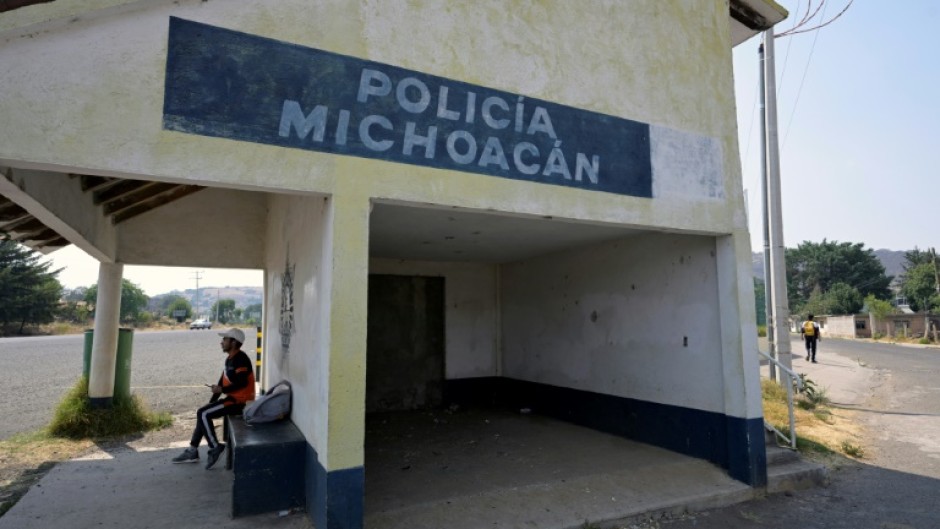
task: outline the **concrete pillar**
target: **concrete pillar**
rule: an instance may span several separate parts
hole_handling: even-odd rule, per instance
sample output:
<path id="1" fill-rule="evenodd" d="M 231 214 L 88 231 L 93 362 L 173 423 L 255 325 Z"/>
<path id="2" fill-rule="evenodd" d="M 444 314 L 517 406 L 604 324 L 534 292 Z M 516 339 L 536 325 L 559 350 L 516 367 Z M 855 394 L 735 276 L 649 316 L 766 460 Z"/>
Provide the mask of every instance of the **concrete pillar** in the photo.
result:
<path id="1" fill-rule="evenodd" d="M 729 236 L 716 237 L 716 259 L 721 327 L 723 385 L 725 398 L 724 408 L 727 424 L 728 473 L 734 478 L 755 487 L 765 486 L 767 482 L 766 455 L 763 426 L 763 417 L 756 324 L 752 279 L 748 265 L 751 255 L 747 230 L 742 229 Z"/>
<path id="2" fill-rule="evenodd" d="M 123 264 L 100 262 L 99 267 L 98 289 L 95 310 L 95 320 L 89 379 L 89 396 L 92 407 L 107 408 L 111 406 L 114 390 L 120 311 Z"/>
<path id="3" fill-rule="evenodd" d="M 329 412 L 326 467 L 313 476 L 317 484 L 313 496 L 307 499 L 315 527 L 327 529 L 363 529 L 366 353 L 368 278 L 369 200 L 367 196 L 357 195 L 350 191 L 337 193 L 330 202 L 327 253 L 332 256 L 329 284 L 330 308 L 329 329 L 330 353 L 328 379 L 329 393 Z"/>

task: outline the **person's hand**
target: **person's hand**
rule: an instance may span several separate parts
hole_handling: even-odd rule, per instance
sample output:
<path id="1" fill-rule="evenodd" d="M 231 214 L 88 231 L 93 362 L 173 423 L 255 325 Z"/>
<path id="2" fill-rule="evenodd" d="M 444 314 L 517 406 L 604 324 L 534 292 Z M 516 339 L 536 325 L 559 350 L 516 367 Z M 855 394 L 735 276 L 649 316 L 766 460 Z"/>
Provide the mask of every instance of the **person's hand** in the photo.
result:
<path id="1" fill-rule="evenodd" d="M 221 386 L 217 385 L 212 385 L 211 388 L 212 393 L 215 394 L 220 394 L 222 393 L 222 389 Z"/>

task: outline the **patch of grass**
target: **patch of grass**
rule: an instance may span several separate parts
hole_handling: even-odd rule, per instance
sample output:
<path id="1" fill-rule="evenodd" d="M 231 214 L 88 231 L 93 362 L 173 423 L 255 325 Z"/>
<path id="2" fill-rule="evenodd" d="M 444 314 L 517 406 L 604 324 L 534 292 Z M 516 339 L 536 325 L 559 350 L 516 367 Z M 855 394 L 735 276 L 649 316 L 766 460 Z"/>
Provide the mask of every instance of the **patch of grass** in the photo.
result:
<path id="1" fill-rule="evenodd" d="M 923 337 L 918 340 L 918 342 L 919 344 L 924 345 L 928 345 L 932 342 L 931 341 L 930 339 L 926 337 Z"/>
<path id="2" fill-rule="evenodd" d="M 847 417 L 852 413 L 846 410 L 835 410 L 828 407 L 828 398 L 816 388 L 815 403 L 801 395 L 795 395 L 794 413 L 797 435 L 797 448 L 801 453 L 828 456 L 840 453 L 840 442 L 848 436 L 856 435 L 853 424 Z M 785 387 L 773 381 L 765 379 L 761 381 L 762 389 L 764 419 L 789 437 L 789 419 Z"/>
<path id="3" fill-rule="evenodd" d="M 847 440 L 844 440 L 841 445 L 842 451 L 845 454 L 858 459 L 862 459 L 864 456 L 864 452 L 863 448 L 859 446 L 854 444 Z"/>
<path id="4" fill-rule="evenodd" d="M 836 452 L 835 451 L 822 442 L 817 441 L 808 436 L 805 437 L 797 435 L 797 450 L 804 453 L 811 452 L 824 455 L 830 455 Z"/>
<path id="5" fill-rule="evenodd" d="M 93 409 L 90 405 L 88 397 L 88 380 L 83 376 L 61 401 L 55 411 L 53 419 L 48 428 L 48 432 L 50 436 L 72 439 L 90 439 L 119 436 L 167 427 L 173 422 L 169 413 L 153 413 L 148 410 L 136 394 L 125 398 L 115 398 L 111 409 Z"/>

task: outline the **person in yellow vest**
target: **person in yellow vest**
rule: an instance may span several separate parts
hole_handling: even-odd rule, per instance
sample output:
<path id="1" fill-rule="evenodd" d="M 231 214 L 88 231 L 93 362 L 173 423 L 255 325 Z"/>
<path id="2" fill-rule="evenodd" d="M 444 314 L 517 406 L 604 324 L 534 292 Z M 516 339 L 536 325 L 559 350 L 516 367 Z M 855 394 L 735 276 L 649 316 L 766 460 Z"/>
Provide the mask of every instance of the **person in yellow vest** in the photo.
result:
<path id="1" fill-rule="evenodd" d="M 806 353 L 806 360 L 816 364 L 817 341 L 821 341 L 821 337 L 820 328 L 817 322 L 814 321 L 814 315 L 808 313 L 807 320 L 803 322 L 800 331 L 805 343 Z"/>

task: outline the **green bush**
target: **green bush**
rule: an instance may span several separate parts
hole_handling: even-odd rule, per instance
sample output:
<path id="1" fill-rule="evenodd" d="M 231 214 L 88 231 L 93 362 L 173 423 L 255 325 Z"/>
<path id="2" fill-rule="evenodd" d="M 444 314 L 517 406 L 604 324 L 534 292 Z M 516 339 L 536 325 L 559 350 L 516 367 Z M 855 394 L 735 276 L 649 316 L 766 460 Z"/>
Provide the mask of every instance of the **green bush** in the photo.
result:
<path id="1" fill-rule="evenodd" d="M 923 337 L 918 340 L 919 345 L 920 344 L 923 345 L 927 345 L 931 343 L 930 339 L 926 337 Z"/>
<path id="2" fill-rule="evenodd" d="M 88 380 L 83 376 L 70 391 L 65 395 L 55 411 L 53 419 L 48 427 L 49 435 L 73 439 L 99 438 L 125 435 L 167 427 L 173 422 L 169 413 L 151 413 L 136 395 L 114 399 L 111 409 L 92 409 L 88 397 Z"/>
<path id="3" fill-rule="evenodd" d="M 879 340 L 883 338 L 884 338 L 885 335 L 879 332 L 874 332 L 872 337 L 874 341 L 875 340 Z"/>

